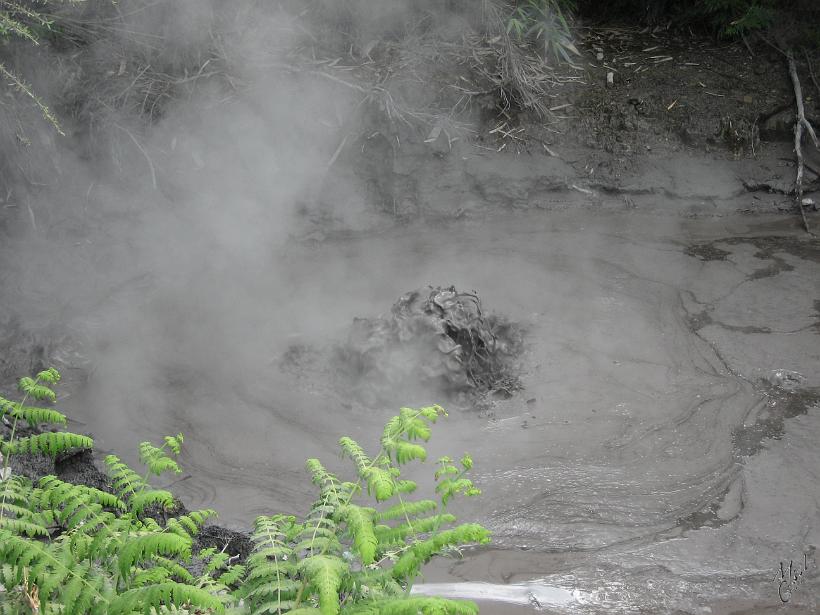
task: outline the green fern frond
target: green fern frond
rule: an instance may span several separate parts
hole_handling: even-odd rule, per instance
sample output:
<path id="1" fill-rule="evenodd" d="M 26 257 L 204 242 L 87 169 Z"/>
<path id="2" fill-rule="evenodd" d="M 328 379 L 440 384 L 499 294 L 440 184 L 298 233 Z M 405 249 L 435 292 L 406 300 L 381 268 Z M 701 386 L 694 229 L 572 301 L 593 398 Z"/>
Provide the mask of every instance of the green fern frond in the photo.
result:
<path id="1" fill-rule="evenodd" d="M 182 582 L 190 583 L 194 583 L 194 578 L 190 571 L 176 561 L 165 557 L 156 556 L 151 560 L 155 565 L 157 567 L 162 568 L 168 572 L 171 576 L 176 578 L 175 580 Z"/>
<path id="2" fill-rule="evenodd" d="M 372 513 L 372 509 L 364 508 L 353 504 L 349 504 L 339 509 L 339 515 L 346 522 L 348 530 L 353 538 L 353 547 L 364 565 L 368 565 L 374 562 L 375 554 L 378 541 L 374 532 Z"/>
<path id="3" fill-rule="evenodd" d="M 50 532 L 44 525 L 22 518 L 9 517 L 4 515 L 0 519 L 0 530 L 6 530 L 19 536 L 24 535 L 33 538 L 38 536 L 43 537 L 49 536 Z"/>
<path id="4" fill-rule="evenodd" d="M 128 501 L 129 508 L 137 515 L 142 515 L 147 507 L 154 505 L 158 505 L 164 510 L 171 510 L 177 505 L 174 497 L 172 493 L 166 490 L 156 489 L 150 489 L 134 495 Z"/>
<path id="5" fill-rule="evenodd" d="M 340 554 L 343 550 L 341 543 L 335 534 L 327 535 L 313 535 L 298 543 L 294 547 L 294 552 L 299 553 L 305 551 L 315 553 Z"/>
<path id="6" fill-rule="evenodd" d="M 396 519 L 408 517 L 413 518 L 437 509 L 438 505 L 434 500 L 425 499 L 413 502 L 401 502 L 383 511 L 377 512 L 374 516 L 374 521 L 379 521 Z"/>
<path id="7" fill-rule="evenodd" d="M 21 377 L 18 383 L 18 388 L 27 395 L 38 400 L 47 400 L 52 402 L 56 401 L 56 393 L 50 388 L 39 383 L 30 377 Z"/>
<path id="8" fill-rule="evenodd" d="M 176 556 L 187 560 L 190 556 L 191 541 L 175 534 L 165 533 L 153 533 L 130 537 L 127 543 L 122 547 L 118 559 L 118 569 L 122 577 L 127 577 L 132 567 L 140 563 L 158 556 Z"/>
<path id="9" fill-rule="evenodd" d="M 65 425 L 67 421 L 66 416 L 57 410 L 46 408 L 28 406 L 24 406 L 16 402 L 13 408 L 9 414 L 14 417 L 20 419 L 25 420 L 31 428 L 44 424 L 54 424 Z M 0 403 L 5 400 L 0 400 Z"/>
<path id="10" fill-rule="evenodd" d="M 343 615 L 477 615 L 479 611 L 478 607 L 474 602 L 452 600 L 435 597 L 404 597 L 398 598 L 378 600 L 370 602 L 359 603 L 342 611 Z"/>
<path id="11" fill-rule="evenodd" d="M 240 564 L 231 566 L 222 574 L 218 577 L 218 581 L 224 585 L 229 587 L 237 584 L 244 578 L 246 567 Z"/>
<path id="12" fill-rule="evenodd" d="M 311 458 L 306 461 L 306 467 L 311 476 L 313 483 L 321 488 L 322 487 L 327 484 L 338 485 L 338 480 L 334 475 L 327 471 L 319 460 L 314 458 Z"/>
<path id="13" fill-rule="evenodd" d="M 211 509 L 206 509 L 202 510 L 189 512 L 187 515 L 169 519 L 166 524 L 166 531 L 172 532 L 184 537 L 191 538 L 199 533 L 200 529 L 208 519 L 217 516 L 216 511 Z"/>
<path id="14" fill-rule="evenodd" d="M 368 469 L 373 466 L 373 462 L 367 455 L 360 445 L 349 437 L 345 436 L 339 439 L 339 444 L 342 450 L 342 456 L 347 455 L 353 460 L 360 475 Z"/>
<path id="15" fill-rule="evenodd" d="M 446 547 L 470 544 L 484 544 L 489 542 L 489 532 L 479 524 L 464 524 L 455 528 L 443 531 L 425 540 L 415 543 L 403 553 L 392 569 L 393 577 L 397 580 L 403 580 L 417 576 L 422 565 Z"/>
<path id="16" fill-rule="evenodd" d="M 62 481 L 53 476 L 47 476 L 40 479 L 38 483 L 38 491 L 34 494 L 33 498 L 42 509 L 54 512 L 58 523 L 67 529 L 74 529 L 83 525 L 86 532 L 99 526 L 110 524 L 112 515 L 103 513 L 103 507 L 124 511 L 126 507 L 124 503 L 114 495 L 97 489 L 81 485 L 76 485 Z"/>
<path id="17" fill-rule="evenodd" d="M 147 613 L 151 613 L 153 608 L 160 613 L 163 608 L 177 605 L 188 605 L 190 611 L 225 613 L 225 607 L 221 600 L 205 590 L 181 583 L 167 581 L 162 583 L 133 588 L 117 596 L 111 602 L 108 609 L 108 615 L 130 615 L 136 611 Z"/>
<path id="18" fill-rule="evenodd" d="M 457 494 L 462 494 L 468 497 L 480 495 L 481 491 L 474 486 L 473 482 L 469 479 L 464 478 L 454 479 L 447 478 L 437 485 L 436 492 L 440 494 L 442 500 L 442 504 L 446 506 L 449 500 Z"/>
<path id="19" fill-rule="evenodd" d="M 366 481 L 368 494 L 373 495 L 377 501 L 384 501 L 389 499 L 395 495 L 396 491 L 393 477 L 389 471 L 379 467 L 369 467 L 360 473 L 361 478 Z"/>
<path id="20" fill-rule="evenodd" d="M 409 480 L 396 480 L 395 483 L 395 489 L 396 493 L 404 494 L 408 494 L 412 493 L 416 490 L 418 486 L 416 482 Z"/>
<path id="21" fill-rule="evenodd" d="M 144 570 L 140 570 L 134 574 L 131 583 L 132 587 L 140 587 L 148 585 L 152 585 L 164 582 L 168 580 L 171 574 L 166 568 L 160 567 L 155 567 Z"/>
<path id="22" fill-rule="evenodd" d="M 339 590 L 348 569 L 346 562 L 336 557 L 325 555 L 317 555 L 302 560 L 299 564 L 299 571 L 308 582 L 310 586 L 318 596 L 320 612 L 324 615 L 337 615 L 340 610 Z"/>
<path id="23" fill-rule="evenodd" d="M 375 533 L 377 538 L 380 551 L 383 552 L 398 545 L 404 544 L 407 538 L 413 536 L 420 536 L 437 530 L 443 526 L 453 523 L 457 519 L 454 515 L 447 513 L 419 519 L 415 519 L 409 523 L 404 523 L 395 527 L 377 526 Z"/>
<path id="24" fill-rule="evenodd" d="M 175 500 L 173 494 L 166 490 L 154 489 L 138 474 L 134 471 L 118 457 L 114 455 L 108 455 L 105 459 L 105 463 L 112 478 L 112 487 L 118 497 L 127 503 L 129 510 L 140 516 L 150 505 L 159 505 L 165 510 L 172 509 L 175 505 Z"/>
<path id="25" fill-rule="evenodd" d="M 430 421 L 431 423 L 435 423 L 439 417 L 447 417 L 448 415 L 445 409 L 441 405 L 435 404 L 431 406 L 423 407 L 419 408 L 419 413 Z"/>
<path id="26" fill-rule="evenodd" d="M 243 583 L 236 593 L 237 596 L 246 600 L 252 613 L 278 613 L 285 609 L 285 602 L 295 599 L 303 584 L 295 580 L 297 572 L 297 557 L 289 543 L 302 533 L 304 526 L 296 522 L 295 516 L 281 515 L 259 516 L 255 521 L 252 539 L 255 544 L 254 550 L 246 562 L 248 573 Z"/>
<path id="27" fill-rule="evenodd" d="M 164 450 L 155 446 L 149 442 L 142 442 L 139 446 L 140 461 L 145 464 L 149 471 L 158 476 L 165 472 L 173 472 L 177 474 L 182 472 L 175 460 L 171 459 Z"/>
<path id="28" fill-rule="evenodd" d="M 179 455 L 181 452 L 181 447 L 184 440 L 183 435 L 184 434 L 180 433 L 175 436 L 165 436 L 164 440 L 166 444 L 169 448 L 175 455 Z"/>
<path id="29" fill-rule="evenodd" d="M 15 418 L 26 420 L 32 428 L 42 423 L 62 424 L 66 424 L 66 417 L 61 413 L 53 409 L 27 406 L 22 405 L 20 402 L 16 402 L 0 397 L 0 417 L 7 414 Z"/>
<path id="30" fill-rule="evenodd" d="M 54 384 L 58 383 L 61 379 L 61 375 L 57 369 L 53 367 L 47 369 L 39 372 L 36 376 L 36 380 L 38 380 L 50 384 Z"/>
<path id="31" fill-rule="evenodd" d="M 210 575 L 222 569 L 226 569 L 230 568 L 229 563 L 232 558 L 229 554 L 223 551 L 217 552 L 215 548 L 208 548 L 200 551 L 197 555 L 197 557 L 205 562 L 204 572 L 206 575 Z"/>
<path id="32" fill-rule="evenodd" d="M 419 439 L 427 442 L 431 436 L 431 429 L 428 423 L 425 419 L 429 420 L 428 415 L 424 415 L 423 411 L 406 408 L 401 408 L 400 415 L 403 425 L 403 432 L 409 440 L 414 440 Z"/>
<path id="33" fill-rule="evenodd" d="M 89 437 L 66 432 L 46 432 L 25 437 L 10 443 L 4 441 L 0 446 L 4 455 L 27 453 L 43 453 L 53 456 L 71 449 L 93 449 L 93 440 Z"/>
<path id="34" fill-rule="evenodd" d="M 6 587 L 15 587 L 26 579 L 29 584 L 39 588 L 42 612 L 47 613 L 53 612 L 51 605 L 66 615 L 105 614 L 105 608 L 113 590 L 110 581 L 89 562 L 81 564 L 75 560 L 65 541 L 46 543 L 22 538 L 0 529 L 0 563 L 4 564 L 3 581 Z"/>
<path id="35" fill-rule="evenodd" d="M 403 440 L 399 440 L 392 449 L 387 452 L 392 453 L 394 458 L 399 465 L 404 465 L 411 461 L 424 461 L 427 457 L 427 453 L 425 448 L 417 444 L 411 443 Z"/>
<path id="36" fill-rule="evenodd" d="M 112 487 L 118 497 L 122 500 L 126 500 L 132 495 L 144 490 L 148 486 L 141 476 L 135 472 L 116 455 L 107 455 L 104 462 L 112 479 Z"/>

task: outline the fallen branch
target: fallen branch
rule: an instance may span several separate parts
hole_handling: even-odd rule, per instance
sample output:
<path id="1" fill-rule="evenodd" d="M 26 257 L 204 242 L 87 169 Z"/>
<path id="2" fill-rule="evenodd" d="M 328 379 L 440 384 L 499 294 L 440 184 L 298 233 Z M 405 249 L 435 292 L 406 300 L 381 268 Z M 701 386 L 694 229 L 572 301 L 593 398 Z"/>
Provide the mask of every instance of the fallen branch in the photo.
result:
<path id="1" fill-rule="evenodd" d="M 811 234 L 803 205 L 803 191 L 802 182 L 804 170 L 804 164 L 801 144 L 804 130 L 809 134 L 816 148 L 820 149 L 820 144 L 814 129 L 805 116 L 802 92 L 795 61 L 791 49 L 787 53 L 789 72 L 794 88 L 797 111 L 794 134 L 794 145 L 797 162 L 797 170 L 795 184 L 795 196 L 797 200 L 806 232 Z"/>

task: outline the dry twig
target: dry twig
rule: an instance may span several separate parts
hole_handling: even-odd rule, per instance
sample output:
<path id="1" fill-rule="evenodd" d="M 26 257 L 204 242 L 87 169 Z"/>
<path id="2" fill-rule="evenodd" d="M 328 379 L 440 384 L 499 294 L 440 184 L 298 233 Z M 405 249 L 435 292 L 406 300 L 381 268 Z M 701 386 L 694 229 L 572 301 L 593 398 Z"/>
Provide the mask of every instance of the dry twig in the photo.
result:
<path id="1" fill-rule="evenodd" d="M 803 203 L 803 191 L 802 182 L 804 170 L 804 163 L 801 143 L 804 131 L 809 134 L 816 148 L 820 149 L 820 144 L 811 123 L 805 118 L 802 90 L 795 61 L 790 49 L 787 54 L 790 77 L 794 88 L 797 111 L 794 133 L 794 147 L 797 160 L 797 170 L 794 191 L 800 210 L 805 230 L 811 234 Z"/>

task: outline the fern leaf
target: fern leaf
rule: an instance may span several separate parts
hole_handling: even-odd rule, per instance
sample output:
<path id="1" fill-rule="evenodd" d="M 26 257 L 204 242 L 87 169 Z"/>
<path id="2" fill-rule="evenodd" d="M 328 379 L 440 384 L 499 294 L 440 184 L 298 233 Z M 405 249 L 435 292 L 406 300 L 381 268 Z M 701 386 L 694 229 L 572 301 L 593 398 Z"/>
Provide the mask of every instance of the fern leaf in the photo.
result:
<path id="1" fill-rule="evenodd" d="M 205 590 L 184 584 L 167 581 L 167 582 L 130 589 L 117 596 L 111 602 L 108 608 L 108 615 L 131 615 L 135 610 L 150 614 L 154 608 L 159 612 L 164 608 L 186 605 L 189 611 L 210 611 L 218 613 L 224 613 L 225 609 L 221 600 Z"/>
<path id="2" fill-rule="evenodd" d="M 409 480 L 397 480 L 395 483 L 395 489 L 397 493 L 406 494 L 412 493 L 416 490 L 418 486 L 416 482 Z"/>
<path id="3" fill-rule="evenodd" d="M 366 481 L 368 489 L 368 493 L 374 496 L 377 501 L 384 501 L 391 498 L 396 493 L 394 481 L 390 472 L 384 468 L 376 467 L 367 467 L 360 475 L 362 479 Z"/>
<path id="4" fill-rule="evenodd" d="M 36 375 L 36 379 L 40 381 L 45 382 L 49 384 L 55 384 L 59 382 L 61 378 L 61 375 L 58 370 L 53 367 L 47 369 L 40 372 Z"/>
<path id="5" fill-rule="evenodd" d="M 119 498 L 126 501 L 129 509 L 138 515 L 142 514 L 147 507 L 153 504 L 159 505 L 164 509 L 171 509 L 175 504 L 174 496 L 169 491 L 152 489 L 144 479 L 115 455 L 108 455 L 105 459 L 105 463 L 112 478 L 112 487 Z"/>
<path id="6" fill-rule="evenodd" d="M 190 556 L 191 541 L 175 534 L 167 533 L 157 534 L 153 533 L 131 537 L 121 550 L 118 559 L 118 570 L 123 578 L 127 577 L 131 568 L 135 565 L 160 555 L 170 556 L 174 555 L 186 559 Z"/>
<path id="7" fill-rule="evenodd" d="M 183 434 L 180 433 L 175 436 L 165 436 L 164 440 L 166 444 L 169 448 L 175 455 L 179 455 L 181 452 L 181 447 L 184 440 Z"/>
<path id="8" fill-rule="evenodd" d="M 19 419 L 26 420 L 31 427 L 46 423 L 66 425 L 67 418 L 63 414 L 53 409 L 28 406 L 0 397 L 0 416 L 7 414 Z"/>
<path id="9" fill-rule="evenodd" d="M 364 565 L 373 563 L 378 542 L 374 530 L 371 510 L 355 505 L 350 504 L 341 508 L 339 512 L 341 516 L 347 524 L 348 530 L 353 537 L 353 547 Z"/>
<path id="10" fill-rule="evenodd" d="M 339 444 L 342 450 L 343 455 L 349 456 L 354 462 L 360 476 L 373 466 L 373 462 L 366 454 L 359 444 L 349 437 L 345 436 L 339 439 Z"/>
<path id="11" fill-rule="evenodd" d="M 165 472 L 173 472 L 178 474 L 182 471 L 175 460 L 171 459 L 164 450 L 155 446 L 149 442 L 142 442 L 139 446 L 139 453 L 141 462 L 144 463 L 150 472 L 158 476 Z"/>
<path id="12" fill-rule="evenodd" d="M 117 456 L 113 455 L 107 455 L 104 461 L 107 468 L 112 479 L 112 487 L 119 498 L 126 501 L 130 496 L 148 487 L 147 483 L 143 479 L 140 475 L 135 472 Z"/>
<path id="13" fill-rule="evenodd" d="M 49 535 L 49 530 L 41 524 L 26 519 L 18 518 L 12 518 L 4 516 L 0 518 L 0 530 L 7 530 L 19 536 L 25 535 L 31 538 L 38 536 L 45 537 Z"/>
<path id="14" fill-rule="evenodd" d="M 176 504 L 173 494 L 167 490 L 153 489 L 148 489 L 132 496 L 128 501 L 129 508 L 136 514 L 141 515 L 150 505 L 157 505 L 161 506 L 163 510 L 168 510 L 173 509 Z"/>
<path id="15" fill-rule="evenodd" d="M 420 519 L 415 519 L 408 523 L 404 523 L 398 526 L 386 529 L 384 525 L 376 528 L 376 533 L 380 550 L 382 551 L 405 543 L 406 539 L 410 536 L 417 536 L 433 532 L 437 530 L 444 525 L 448 525 L 456 521 L 456 517 L 454 515 L 447 513 L 442 514 Z"/>
<path id="16" fill-rule="evenodd" d="M 5 587 L 19 585 L 25 578 L 29 584 L 39 587 L 39 595 L 44 613 L 54 612 L 49 605 L 62 605 L 60 611 L 66 615 L 85 615 L 89 613 L 102 613 L 111 591 L 111 585 L 104 575 L 89 563 L 78 563 L 71 554 L 66 541 L 44 543 L 15 536 L 4 530 L 0 530 L 0 563 L 6 564 L 3 574 Z"/>
<path id="17" fill-rule="evenodd" d="M 140 570 L 134 574 L 131 584 L 134 587 L 141 587 L 141 586 L 158 584 L 167 581 L 171 574 L 166 568 L 160 567 L 156 567 L 145 570 Z"/>
<path id="18" fill-rule="evenodd" d="M 56 401 L 56 393 L 48 387 L 39 383 L 30 377 L 22 377 L 18 383 L 18 387 L 22 392 L 31 397 L 38 400 L 47 400 L 52 402 Z"/>
<path id="19" fill-rule="evenodd" d="M 317 555 L 302 560 L 299 565 L 299 571 L 308 581 L 310 585 L 317 592 L 319 603 L 319 609 L 322 615 L 337 615 L 340 610 L 339 589 L 349 566 L 341 559 L 325 555 Z"/>
<path id="20" fill-rule="evenodd" d="M 408 550 L 403 553 L 392 569 L 393 577 L 397 580 L 402 580 L 414 577 L 418 574 L 422 565 L 441 552 L 444 547 L 475 543 L 482 544 L 489 542 L 489 532 L 479 524 L 464 524 L 455 528 L 443 531 L 425 540 L 413 544 Z"/>
<path id="21" fill-rule="evenodd" d="M 222 574 L 218 578 L 219 582 L 226 586 L 233 586 L 239 583 L 244 578 L 246 567 L 240 564 L 231 566 Z"/>
<path id="22" fill-rule="evenodd" d="M 447 478 L 439 483 L 436 488 L 436 492 L 440 494 L 442 500 L 442 504 L 446 506 L 449 500 L 457 494 L 462 494 L 468 497 L 480 495 L 481 491 L 475 487 L 473 483 L 470 479 L 464 478 L 455 479 Z"/>
<path id="23" fill-rule="evenodd" d="M 437 404 L 434 405 L 420 408 L 419 413 L 426 418 L 432 423 L 435 423 L 440 416 L 448 416 L 447 411 L 441 406 Z"/>
<path id="24" fill-rule="evenodd" d="M 279 613 L 286 609 L 287 603 L 295 598 L 303 585 L 296 580 L 297 570 L 296 555 L 288 543 L 304 530 L 304 526 L 296 522 L 295 517 L 282 515 L 256 517 L 252 539 L 256 545 L 254 550 L 246 562 L 248 573 L 243 583 L 235 595 L 247 601 L 251 613 Z"/>
<path id="25" fill-rule="evenodd" d="M 159 556 L 155 556 L 152 561 L 156 566 L 164 569 L 173 577 L 182 582 L 190 583 L 194 583 L 194 578 L 190 571 L 175 560 Z"/>
<path id="26" fill-rule="evenodd" d="M 4 455 L 27 453 L 42 453 L 54 456 L 65 451 L 76 448 L 89 449 L 93 448 L 93 440 L 86 436 L 65 432 L 47 432 L 25 437 L 10 443 L 4 442 L 1 447 Z"/>
<path id="27" fill-rule="evenodd" d="M 187 515 L 169 519 L 166 525 L 166 530 L 182 536 L 191 538 L 199 533 L 200 529 L 208 519 L 217 516 L 216 511 L 211 509 L 206 509 L 202 510 L 189 512 Z"/>
<path id="28" fill-rule="evenodd" d="M 314 535 L 296 544 L 293 549 L 295 553 L 300 553 L 305 552 L 339 554 L 343 551 L 342 545 L 335 535 Z"/>
<path id="29" fill-rule="evenodd" d="M 437 509 L 438 505 L 435 501 L 427 499 L 413 502 L 403 502 L 395 505 L 383 511 L 377 512 L 374 516 L 374 521 L 379 521 L 403 518 L 413 518 Z"/>
<path id="30" fill-rule="evenodd" d="M 403 465 L 411 461 L 424 461 L 427 457 L 427 453 L 425 448 L 419 445 L 403 440 L 398 440 L 392 448 L 387 451 L 392 455 L 398 464 Z"/>

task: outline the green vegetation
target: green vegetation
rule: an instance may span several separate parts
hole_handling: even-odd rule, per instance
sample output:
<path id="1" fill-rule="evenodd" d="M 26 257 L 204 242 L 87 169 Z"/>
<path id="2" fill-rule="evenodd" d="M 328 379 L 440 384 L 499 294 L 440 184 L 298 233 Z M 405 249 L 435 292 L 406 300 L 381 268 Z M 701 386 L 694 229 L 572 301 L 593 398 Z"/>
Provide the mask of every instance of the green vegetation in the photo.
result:
<path id="1" fill-rule="evenodd" d="M 692 2 L 683 2 L 672 0 L 614 0 L 608 3 L 602 3 L 596 0 L 579 0 L 579 13 L 593 19 L 621 20 L 628 23 L 699 28 L 704 28 L 724 38 L 740 38 L 756 33 L 771 33 L 801 44 L 817 32 L 820 14 L 820 5 L 814 0 L 696 0 Z"/>
<path id="2" fill-rule="evenodd" d="M 507 22 L 506 29 L 520 41 L 532 40 L 542 49 L 545 56 L 552 56 L 556 59 L 571 62 L 571 54 L 580 55 L 574 45 L 570 26 L 567 16 L 577 8 L 572 0 L 518 0 Z"/>
<path id="3" fill-rule="evenodd" d="M 11 38 L 19 38 L 38 46 L 41 34 L 52 29 L 53 21 L 41 12 L 31 9 L 23 3 L 7 0 L 0 0 L 0 42 L 5 43 Z M 15 72 L 6 67 L 4 63 L 0 60 L 0 75 L 17 91 L 29 99 L 41 113 L 42 117 L 54 127 L 60 135 L 64 134 L 56 117 L 49 108 L 23 79 Z"/>
<path id="4" fill-rule="evenodd" d="M 19 419 L 34 427 L 44 423 L 65 424 L 65 416 L 55 410 L 26 406 L 28 398 L 54 402 L 59 373 L 53 368 L 19 381 L 23 401 L 0 400 L 3 418 L 11 417 L 10 436 L 1 444 L 4 454 L 0 511 L 0 613 L 85 614 L 175 613 L 318 614 L 476 614 L 474 603 L 410 595 L 410 587 L 430 558 L 457 550 L 462 545 L 489 542 L 489 532 L 477 524 L 455 525 L 456 519 L 446 508 L 454 496 L 473 496 L 479 493 L 467 475 L 473 462 L 466 454 L 458 463 L 447 457 L 439 459 L 435 475 L 437 499 L 413 499 L 416 483 L 401 478 L 401 465 L 426 459 L 426 450 L 420 443 L 429 440 L 432 424 L 446 412 L 440 407 L 404 408 L 384 426 L 379 453 L 371 457 L 350 437 L 341 438 L 339 447 L 355 468 L 355 480 L 343 482 L 313 458 L 306 465 L 319 496 L 303 519 L 284 514 L 257 517 L 252 537 L 255 548 L 245 563 L 213 548 L 195 550 L 197 533 L 215 511 L 203 510 L 182 514 L 171 492 L 150 486 L 149 476 L 181 471 L 176 460 L 183 442 L 182 436 L 166 437 L 160 447 L 144 441 L 138 449 L 146 470 L 142 476 L 113 454 L 105 460 L 111 479 L 111 492 L 64 482 L 51 475 L 35 481 L 10 473 L 10 456 L 39 450 L 53 455 L 75 447 L 91 447 L 91 439 L 60 431 L 16 438 Z M 49 435 L 49 443 L 40 443 L 39 435 Z M 373 505 L 365 505 L 365 489 Z"/>

